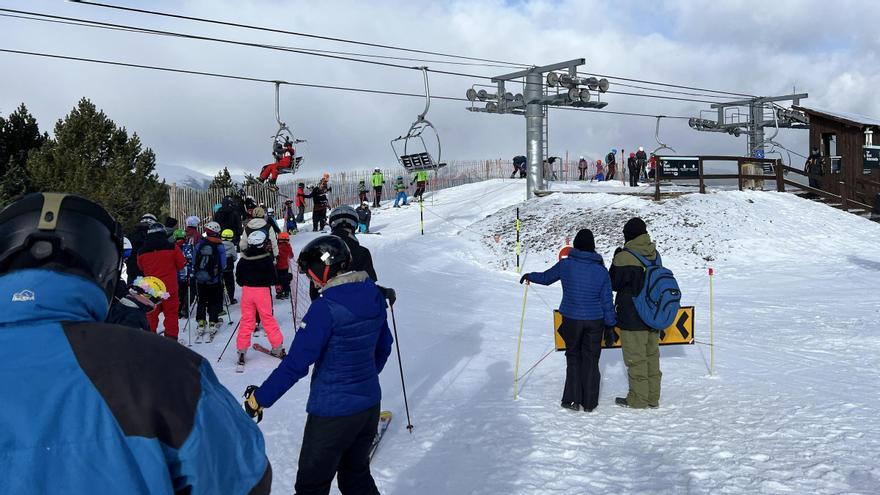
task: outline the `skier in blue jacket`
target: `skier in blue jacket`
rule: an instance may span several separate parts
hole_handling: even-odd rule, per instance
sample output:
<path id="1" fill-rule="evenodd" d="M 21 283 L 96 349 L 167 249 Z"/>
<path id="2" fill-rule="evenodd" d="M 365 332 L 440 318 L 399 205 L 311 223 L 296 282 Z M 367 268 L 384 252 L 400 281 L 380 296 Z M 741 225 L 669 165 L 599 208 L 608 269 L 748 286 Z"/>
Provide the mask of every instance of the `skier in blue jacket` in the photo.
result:
<path id="1" fill-rule="evenodd" d="M 590 412 L 597 406 L 600 381 L 599 363 L 603 334 L 608 339 L 612 338 L 616 318 L 612 300 L 611 281 L 601 256 L 595 252 L 595 243 L 592 231 L 583 228 L 577 234 L 568 257 L 560 261 L 545 272 L 533 272 L 523 275 L 520 282 L 532 282 L 542 285 L 548 285 L 562 280 L 563 296 L 559 309 L 563 321 L 558 332 L 567 345 L 565 353 L 567 364 L 566 377 L 561 406 L 577 411 L 582 406 L 585 411 Z"/>
<path id="2" fill-rule="evenodd" d="M 148 332 L 103 323 L 121 268 L 122 238 L 120 227 L 102 207 L 79 196 L 37 192 L 20 199 L 0 212 L 0 321 L 0 395 L 9 399 L 0 410 L 0 492 L 12 494 L 166 494 L 181 493 L 268 494 L 272 480 L 261 432 L 243 412 L 231 394 L 218 381 L 208 361 L 175 342 Z"/>
<path id="3" fill-rule="evenodd" d="M 381 395 L 379 376 L 390 353 L 393 340 L 387 322 L 385 298 L 365 271 L 350 271 L 351 254 L 344 240 L 332 235 L 325 235 L 312 240 L 301 252 L 297 261 L 300 272 L 306 274 L 320 288 L 321 296 L 313 301 L 297 331 L 289 353 L 260 387 L 250 385 L 245 392 L 245 409 L 253 417 L 262 418 L 262 408 L 271 406 L 314 366 L 309 397 L 306 408 L 308 415 L 303 438 L 295 487 L 296 494 L 328 493 L 334 476 L 342 494 L 378 494 L 369 466 L 369 451 L 378 426 Z"/>

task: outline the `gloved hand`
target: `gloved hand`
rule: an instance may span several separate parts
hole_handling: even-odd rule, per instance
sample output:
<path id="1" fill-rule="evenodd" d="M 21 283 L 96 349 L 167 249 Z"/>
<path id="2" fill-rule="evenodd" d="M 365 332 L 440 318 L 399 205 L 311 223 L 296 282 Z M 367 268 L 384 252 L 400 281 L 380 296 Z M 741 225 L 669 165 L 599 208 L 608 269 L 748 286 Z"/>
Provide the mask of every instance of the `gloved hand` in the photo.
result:
<path id="1" fill-rule="evenodd" d="M 525 282 L 528 283 L 530 282 L 527 277 L 528 277 L 528 274 L 523 274 L 519 282 L 521 284 Z"/>
<path id="2" fill-rule="evenodd" d="M 614 253 L 614 257 L 615 256 L 619 253 L 625 249 L 621 247 L 617 247 Z"/>
<path id="3" fill-rule="evenodd" d="M 256 418 L 256 422 L 258 423 L 262 420 L 263 414 L 263 408 L 258 403 L 253 393 L 259 388 L 255 385 L 249 385 L 246 389 L 244 395 L 245 400 L 244 403 L 244 408 L 247 414 L 252 418 Z"/>
<path id="4" fill-rule="evenodd" d="M 388 302 L 389 306 L 393 306 L 396 300 L 396 293 L 394 289 L 380 286 L 377 285 L 380 291 Z"/>
<path id="5" fill-rule="evenodd" d="M 606 347 L 612 347 L 614 343 L 616 343 L 619 337 L 617 335 L 613 326 L 606 326 L 605 329 L 604 339 Z"/>

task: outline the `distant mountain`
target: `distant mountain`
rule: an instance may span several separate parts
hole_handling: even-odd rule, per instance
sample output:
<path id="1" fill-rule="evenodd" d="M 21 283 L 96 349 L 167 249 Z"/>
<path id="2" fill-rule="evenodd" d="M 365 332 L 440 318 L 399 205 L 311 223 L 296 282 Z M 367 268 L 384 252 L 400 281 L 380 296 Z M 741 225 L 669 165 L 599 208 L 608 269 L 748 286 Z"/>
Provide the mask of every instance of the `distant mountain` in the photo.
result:
<path id="1" fill-rule="evenodd" d="M 188 187 L 193 189 L 206 190 L 214 178 L 205 174 L 186 167 L 161 163 L 156 163 L 156 171 L 160 178 L 165 180 L 169 184 L 175 184 L 179 187 Z"/>

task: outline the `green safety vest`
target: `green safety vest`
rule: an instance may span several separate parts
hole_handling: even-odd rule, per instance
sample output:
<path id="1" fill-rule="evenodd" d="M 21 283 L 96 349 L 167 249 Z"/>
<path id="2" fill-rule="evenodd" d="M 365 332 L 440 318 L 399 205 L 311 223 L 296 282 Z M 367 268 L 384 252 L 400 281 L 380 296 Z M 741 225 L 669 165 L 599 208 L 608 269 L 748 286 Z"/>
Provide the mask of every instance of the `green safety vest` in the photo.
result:
<path id="1" fill-rule="evenodd" d="M 380 172 L 374 172 L 372 175 L 371 180 L 372 178 L 372 184 L 374 187 L 378 187 L 382 186 L 384 182 L 384 178 L 382 173 Z"/>
<path id="2" fill-rule="evenodd" d="M 428 179 L 428 175 L 426 171 L 423 170 L 415 172 L 415 178 L 414 180 L 418 182 L 423 181 L 427 181 Z"/>

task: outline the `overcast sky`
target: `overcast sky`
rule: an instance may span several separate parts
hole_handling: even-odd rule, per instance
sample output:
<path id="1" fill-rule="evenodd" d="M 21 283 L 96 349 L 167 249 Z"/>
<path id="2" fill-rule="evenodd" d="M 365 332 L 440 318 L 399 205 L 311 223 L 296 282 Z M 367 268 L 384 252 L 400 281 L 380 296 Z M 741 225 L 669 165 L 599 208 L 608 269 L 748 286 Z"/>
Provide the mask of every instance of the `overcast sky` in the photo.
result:
<path id="1" fill-rule="evenodd" d="M 185 1 L 118 1 L 114 3 L 304 32 L 442 52 L 541 65 L 582 57 L 589 72 L 761 95 L 808 92 L 807 105 L 880 117 L 880 54 L 880 2 L 787 0 L 753 2 L 729 0 L 644 1 L 629 0 L 535 1 L 241 1 L 189 0 Z M 186 166 L 210 174 L 227 164 L 233 172 L 256 171 L 271 159 L 270 137 L 276 132 L 273 85 L 37 58 L 0 53 L 0 114 L 6 115 L 23 101 L 47 131 L 85 95 L 119 124 L 139 134 L 163 164 Z M 238 46 L 52 24 L 0 17 L 1 47 L 301 82 L 422 93 L 422 79 L 418 72 Z M 388 142 L 405 131 L 424 105 L 420 99 L 282 86 L 282 116 L 308 144 L 300 149 L 306 156 L 305 174 L 396 163 Z M 444 160 L 494 158 L 525 154 L 525 119 L 519 116 L 470 113 L 466 103 L 434 100 L 428 117 L 441 132 Z M 420 57 L 351 45 L 128 13 L 54 0 L 0 0 L 0 7 L 11 8 L 278 45 Z M 654 119 L 560 110 L 550 110 L 550 154 L 602 156 L 610 147 L 654 149 Z M 747 138 L 692 131 L 684 120 L 664 120 L 660 136 L 681 154 L 744 154 Z M 709 104 L 607 94 L 608 110 L 673 115 L 696 115 Z M 479 78 L 431 75 L 432 94 L 461 97 Z M 777 140 L 805 155 L 807 131 L 782 130 Z M 432 68 L 489 76 L 505 73 L 511 69 L 428 64 Z M 613 85 L 612 90 L 641 91 Z"/>

